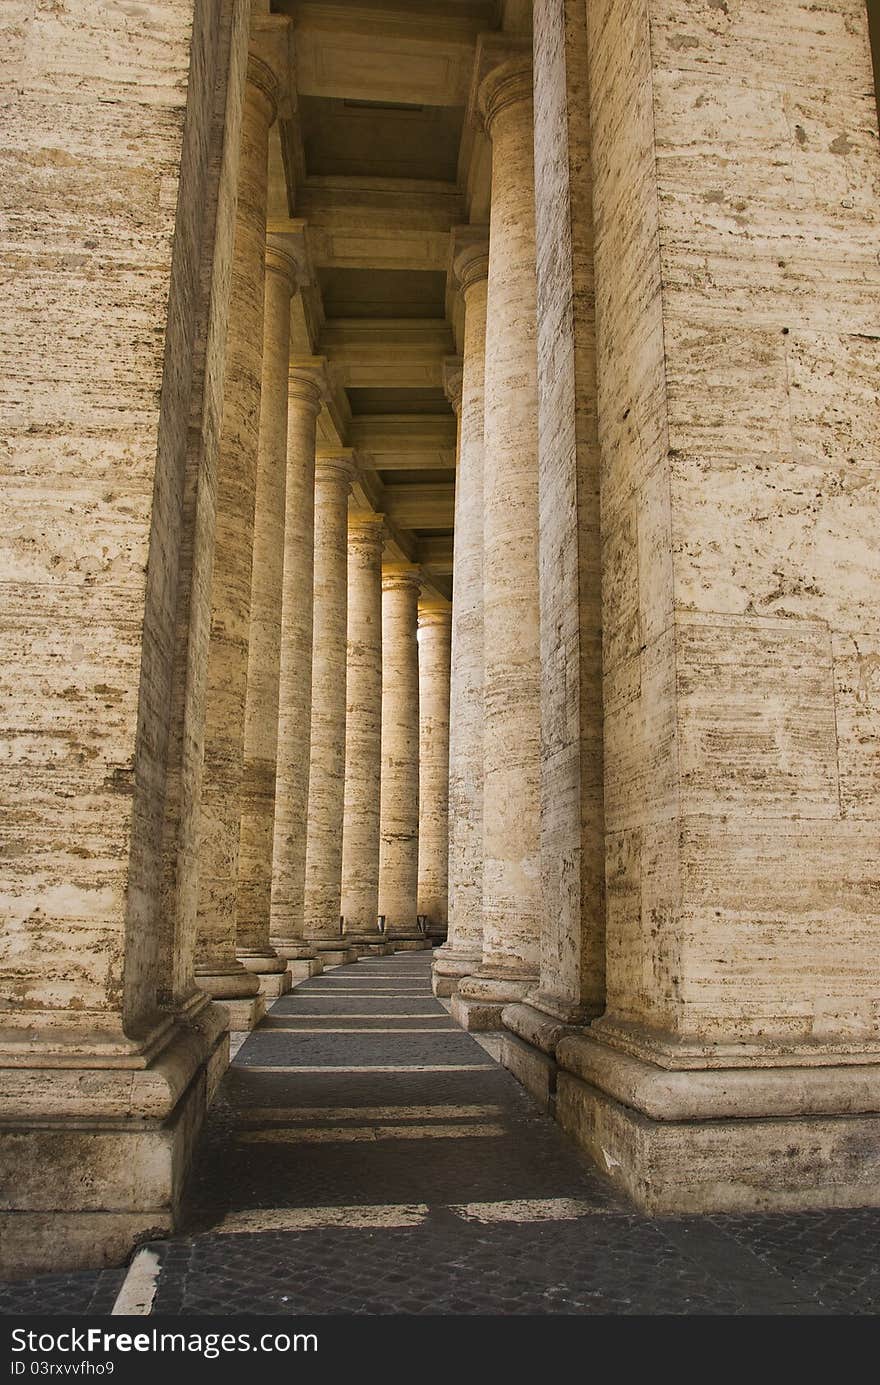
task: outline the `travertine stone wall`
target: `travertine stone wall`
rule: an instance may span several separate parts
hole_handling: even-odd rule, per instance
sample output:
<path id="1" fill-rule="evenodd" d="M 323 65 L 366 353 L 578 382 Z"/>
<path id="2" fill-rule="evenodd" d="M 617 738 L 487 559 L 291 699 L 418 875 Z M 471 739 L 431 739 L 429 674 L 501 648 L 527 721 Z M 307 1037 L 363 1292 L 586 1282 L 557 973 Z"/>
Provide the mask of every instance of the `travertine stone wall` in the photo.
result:
<path id="1" fill-rule="evenodd" d="M 382 568 L 382 760 L 380 810 L 379 914 L 385 916 L 388 933 L 415 934 L 417 917 L 419 799 L 419 696 L 417 622 L 420 570 L 412 565 L 398 564 Z"/>
<path id="2" fill-rule="evenodd" d="M 338 943 L 340 931 L 345 754 L 347 615 L 347 533 L 348 497 L 356 467 L 351 450 L 317 455 L 315 482 L 314 618 L 312 666 L 311 736 L 304 897 L 304 938 Z"/>
<path id="3" fill-rule="evenodd" d="M 204 1107 L 204 1069 L 220 1034 L 204 1001 L 198 1028 L 185 1036 L 157 1011 L 176 987 L 162 928 L 164 841 L 180 852 L 173 888 L 181 938 L 191 899 L 190 813 L 203 667 L 197 641 L 191 648 L 192 695 L 176 692 L 182 581 L 201 583 L 202 567 L 192 559 L 192 473 L 203 472 L 210 493 L 216 401 L 223 377 L 223 338 L 207 300 L 220 309 L 228 263 L 227 178 L 236 161 L 219 156 L 218 84 L 229 70 L 233 106 L 239 59 L 228 53 L 244 33 L 236 12 L 183 1 L 165 7 L 161 34 L 142 16 L 113 17 L 86 6 L 6 8 L 3 17 L 4 189 L 16 213 L 5 220 L 1 243 L 15 292 L 0 314 L 1 478 L 8 512 L 0 547 L 5 739 L 2 785 L 4 805 L 0 1155 L 7 1188 L 0 1237 L 0 1276 L 106 1262 L 151 1228 L 168 1227 Z M 177 777 L 174 819 L 165 837 L 169 764 Z M 198 522 L 210 530 L 210 494 L 200 497 Z M 103 1145 L 109 1134 L 117 1144 L 111 1167 Z M 172 733 L 171 710 L 188 728 Z"/>
<path id="4" fill-rule="evenodd" d="M 464 298 L 465 308 L 455 505 L 450 690 L 448 909 L 448 940 L 434 957 L 433 984 L 436 994 L 450 994 L 457 977 L 476 971 L 481 960 L 483 927 L 482 902 L 483 682 L 483 447 L 488 238 L 486 227 L 457 230 L 459 246 L 453 261 L 454 274 Z"/>
<path id="5" fill-rule="evenodd" d="M 665 0 L 603 0 L 589 10 L 595 155 L 605 643 L 608 985 L 607 1035 L 667 1062 L 727 1063 L 732 1052 L 761 1063 L 781 1051 L 805 1057 L 878 1050 L 878 844 L 877 595 L 880 588 L 877 379 L 880 362 L 877 186 L 880 166 L 864 5 L 853 0 L 687 7 Z"/>
<path id="6" fill-rule="evenodd" d="M 449 765 L 451 607 L 425 601 L 418 608 L 419 732 L 418 914 L 426 916 L 432 929 L 445 930 L 448 914 L 447 900 L 449 820 L 448 797 Z"/>
<path id="7" fill-rule="evenodd" d="M 255 995 L 259 984 L 235 959 L 235 930 L 253 545 L 262 356 L 268 155 L 268 132 L 277 112 L 280 75 L 252 45 L 245 86 L 226 382 L 217 487 L 217 530 L 212 581 L 212 609 L 202 801 L 196 974 L 200 984 L 218 999 Z M 269 25 L 269 19 L 258 19 L 254 25 Z"/>
<path id="8" fill-rule="evenodd" d="M 348 599 L 344 808 L 343 821 L 341 910 L 347 932 L 354 934 L 377 934 L 379 868 L 382 693 L 382 557 L 384 518 L 380 514 L 356 513 L 348 515 Z"/>
<path id="9" fill-rule="evenodd" d="M 461 984 L 459 996 L 482 1001 L 516 1000 L 537 980 L 540 942 L 540 720 L 537 545 L 537 396 L 532 81 L 530 52 L 523 50 L 507 58 L 484 79 L 480 98 L 492 144 L 492 182 L 484 411 L 484 613 L 483 957 L 480 984 L 470 978 Z"/>
<path id="10" fill-rule="evenodd" d="M 539 427 L 539 563 L 541 650 L 541 841 L 542 915 L 540 988 L 532 1003 L 570 1023 L 600 1013 L 604 1004 L 604 936 L 605 928 L 599 478 L 590 126 L 585 7 L 581 0 L 543 0 L 535 7 L 535 172 Z"/>
<path id="11" fill-rule="evenodd" d="M 17 214 L 4 223 L 4 253 L 16 285 L 2 315 L 3 485 L 8 517 L 2 540 L 5 735 L 12 752 L 3 763 L 5 815 L 3 968 L 10 1026 L 122 1031 L 125 965 L 131 1021 L 155 1006 L 161 838 L 188 418 L 197 340 L 204 204 L 214 92 L 215 44 L 194 4 L 170 6 L 160 37 L 146 23 L 117 23 L 106 37 L 114 62 L 98 64 L 94 46 L 107 17 L 81 11 L 4 14 L 4 186 Z M 193 24 L 197 33 L 190 138 L 183 140 Z M 187 182 L 175 221 L 183 158 Z M 178 315 L 167 323 L 169 295 Z M 70 805 L 80 814 L 71 831 Z"/>
<path id="12" fill-rule="evenodd" d="M 287 452 L 288 382 L 290 346 L 290 301 L 298 280 L 296 262 L 277 246 L 269 245 L 266 254 L 264 331 L 252 579 L 237 902 L 236 951 L 249 970 L 269 972 L 284 971 L 284 962 L 271 946 L 269 939 L 278 726 Z"/>

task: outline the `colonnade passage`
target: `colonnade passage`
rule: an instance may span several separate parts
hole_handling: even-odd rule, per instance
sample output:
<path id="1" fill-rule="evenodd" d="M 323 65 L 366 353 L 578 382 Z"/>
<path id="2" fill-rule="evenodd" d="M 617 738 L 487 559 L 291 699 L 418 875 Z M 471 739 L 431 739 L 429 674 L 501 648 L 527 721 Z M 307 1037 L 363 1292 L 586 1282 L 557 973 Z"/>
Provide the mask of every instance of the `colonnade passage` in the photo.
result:
<path id="1" fill-rule="evenodd" d="M 429 968 L 445 1041 L 487 1046 L 625 1196 L 649 1213 L 877 1206 L 880 1201 L 880 635 L 878 127 L 864 0 L 683 6 L 671 0 L 178 0 L 106 9 L 68 0 L 60 7 L 16 6 L 3 25 L 4 181 L 13 206 L 0 235 L 16 289 L 2 317 L 2 629 L 4 831 L 0 957 L 0 1261 L 5 1275 L 121 1263 L 140 1240 L 175 1230 L 200 1130 L 229 1064 L 230 1032 L 259 1048 L 333 966 L 333 984 L 388 963 Z M 296 1044 L 312 1042 L 294 1025 L 286 1035 L 285 1108 L 298 1105 Z"/>

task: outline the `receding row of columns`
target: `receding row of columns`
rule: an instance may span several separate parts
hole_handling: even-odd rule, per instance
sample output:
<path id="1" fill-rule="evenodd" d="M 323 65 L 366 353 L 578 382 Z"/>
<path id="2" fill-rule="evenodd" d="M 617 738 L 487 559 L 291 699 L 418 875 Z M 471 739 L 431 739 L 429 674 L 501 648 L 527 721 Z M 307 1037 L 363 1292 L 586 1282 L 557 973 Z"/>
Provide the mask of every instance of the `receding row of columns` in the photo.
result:
<path id="1" fill-rule="evenodd" d="M 352 449 L 316 447 L 317 420 L 330 383 L 322 358 L 291 359 L 290 307 L 303 276 L 294 256 L 266 236 L 268 134 L 278 110 L 282 74 L 252 51 L 247 70 L 231 295 L 229 347 L 217 483 L 217 539 L 214 553 L 201 826 L 196 974 L 199 985 L 228 1007 L 232 1028 L 249 1029 L 295 974 L 316 974 L 324 962 L 354 958 L 359 947 L 421 941 L 419 914 L 439 929 L 445 925 L 450 611 L 447 603 L 419 604 L 423 583 L 417 565 L 383 563 L 383 516 L 349 509 L 358 460 Z"/>

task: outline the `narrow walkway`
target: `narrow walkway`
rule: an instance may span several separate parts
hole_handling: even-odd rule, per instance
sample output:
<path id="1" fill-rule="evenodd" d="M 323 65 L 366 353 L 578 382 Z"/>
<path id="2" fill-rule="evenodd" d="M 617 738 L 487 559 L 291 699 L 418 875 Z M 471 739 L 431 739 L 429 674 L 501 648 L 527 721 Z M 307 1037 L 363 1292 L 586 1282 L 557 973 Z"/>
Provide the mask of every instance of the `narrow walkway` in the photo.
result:
<path id="1" fill-rule="evenodd" d="M 880 1267 L 875 1256 L 880 1216 L 872 1211 L 650 1219 L 623 1205 L 575 1147 L 474 1038 L 461 1031 L 430 992 L 430 953 L 403 953 L 333 970 L 274 1003 L 266 1020 L 239 1050 L 212 1111 L 191 1185 L 184 1233 L 151 1247 L 159 1262 L 153 1314 L 657 1314 L 876 1313 L 880 1307 Z M 124 1271 L 41 1278 L 0 1288 L 0 1312 L 108 1313 Z"/>

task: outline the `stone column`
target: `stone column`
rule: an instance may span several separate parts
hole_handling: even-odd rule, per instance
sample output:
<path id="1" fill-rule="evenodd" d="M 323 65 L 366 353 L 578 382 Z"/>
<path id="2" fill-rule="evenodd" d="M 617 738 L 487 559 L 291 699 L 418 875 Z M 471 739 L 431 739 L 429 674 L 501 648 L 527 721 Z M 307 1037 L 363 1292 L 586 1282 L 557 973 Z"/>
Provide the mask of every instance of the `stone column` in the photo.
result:
<path id="1" fill-rule="evenodd" d="M 0 1278 L 120 1264 L 140 1239 L 171 1232 L 204 1112 L 210 1071 L 225 1062 L 227 1046 L 220 1014 L 192 984 L 198 794 L 218 423 L 224 371 L 241 104 L 248 40 L 246 10 L 182 3 L 155 44 L 141 21 L 103 27 L 100 63 L 80 6 L 4 14 L 4 190 L 15 213 L 0 224 L 2 257 L 17 267 L 3 306 L 0 473 L 8 508 L 0 535 L 3 755 L 0 759 L 5 844 L 0 859 L 0 1158 L 4 1187 L 0 1220 Z M 145 48 L 150 51 L 150 101 L 143 100 Z"/>
<path id="2" fill-rule="evenodd" d="M 320 974 L 321 965 L 303 934 L 303 914 L 312 694 L 315 464 L 316 421 L 326 387 L 325 362 L 318 357 L 292 363 L 288 379 L 287 457 L 279 689 L 278 738 L 270 925 L 271 944 L 287 959 L 294 977 Z"/>
<path id="3" fill-rule="evenodd" d="M 434 954 L 432 986 L 437 996 L 451 995 L 461 977 L 475 973 L 482 958 L 483 795 L 483 473 L 484 391 L 488 257 L 488 236 L 485 228 L 456 228 L 453 274 L 465 302 L 464 331 L 455 506 L 450 688 L 448 916 L 448 941 Z"/>
<path id="4" fill-rule="evenodd" d="M 367 938 L 381 945 L 377 924 L 379 871 L 382 689 L 382 556 L 384 517 L 378 514 L 362 513 L 348 516 L 348 599 L 344 813 L 343 817 L 341 913 L 345 921 L 345 932 L 355 940 Z"/>
<path id="5" fill-rule="evenodd" d="M 266 253 L 265 303 L 259 449 L 258 454 L 244 752 L 235 952 L 246 969 L 258 975 L 262 995 L 279 996 L 291 987 L 286 961 L 269 942 L 278 724 L 287 446 L 288 384 L 290 341 L 290 301 L 297 282 L 297 263 L 281 249 L 270 244 Z"/>
<path id="6" fill-rule="evenodd" d="M 418 610 L 419 733 L 418 913 L 427 918 L 430 934 L 444 938 L 447 929 L 449 756 L 451 606 L 422 602 Z"/>
<path id="7" fill-rule="evenodd" d="M 347 523 L 348 497 L 355 468 L 352 451 L 346 450 L 317 455 L 315 486 L 314 616 L 312 667 L 311 737 L 304 893 L 304 935 L 327 965 L 357 957 L 346 953 L 340 936 L 342 843 L 345 771 L 347 605 Z"/>
<path id="8" fill-rule="evenodd" d="M 417 923 L 419 795 L 419 690 L 417 628 L 417 615 L 421 570 L 409 564 L 394 564 L 382 569 L 382 758 L 380 816 L 379 914 L 385 917 L 386 934 L 397 942 L 419 942 Z"/>
<path id="9" fill-rule="evenodd" d="M 880 715 L 878 410 L 880 284 L 876 196 L 880 167 L 865 6 L 831 0 L 814 16 L 795 0 L 754 8 L 746 25 L 739 6 L 690 8 L 686 34 L 674 0 L 598 0 L 587 9 L 593 159 L 603 566 L 607 925 L 605 1014 L 583 1034 L 559 1041 L 557 1113 L 626 1191 L 654 1212 L 877 1205 L 880 1138 L 880 903 Z"/>
<path id="10" fill-rule="evenodd" d="M 492 189 L 485 373 L 484 438 L 484 631 L 483 952 L 479 973 L 462 981 L 453 1002 L 453 1014 L 469 1028 L 498 1027 L 503 1004 L 522 998 L 537 982 L 540 946 L 540 671 L 537 550 L 538 536 L 536 312 L 531 55 L 490 40 L 483 43 L 478 60 L 495 61 L 480 87 L 480 105 L 492 145 Z"/>
<path id="11" fill-rule="evenodd" d="M 244 738 L 262 358 L 269 128 L 277 115 L 280 75 L 260 51 L 252 47 L 248 63 L 242 124 L 239 190 L 228 336 L 228 360 L 217 483 L 217 529 L 212 580 L 212 606 L 202 798 L 196 977 L 199 986 L 228 1007 L 232 1029 L 251 1029 L 265 1011 L 257 977 L 243 967 L 234 953 L 244 753 Z"/>
<path id="12" fill-rule="evenodd" d="M 600 1015 L 604 1001 L 604 941 L 605 927 L 599 482 L 592 193 L 585 6 L 578 0 L 545 0 L 535 11 L 535 148 L 546 153 L 536 164 L 536 218 L 538 314 L 539 458 L 542 761 L 541 808 L 542 927 L 540 985 L 527 1004 L 514 1004 L 502 1013 L 509 1034 L 502 1047 L 502 1059 L 548 1107 L 555 1087 L 555 1045 L 570 1027 Z"/>

